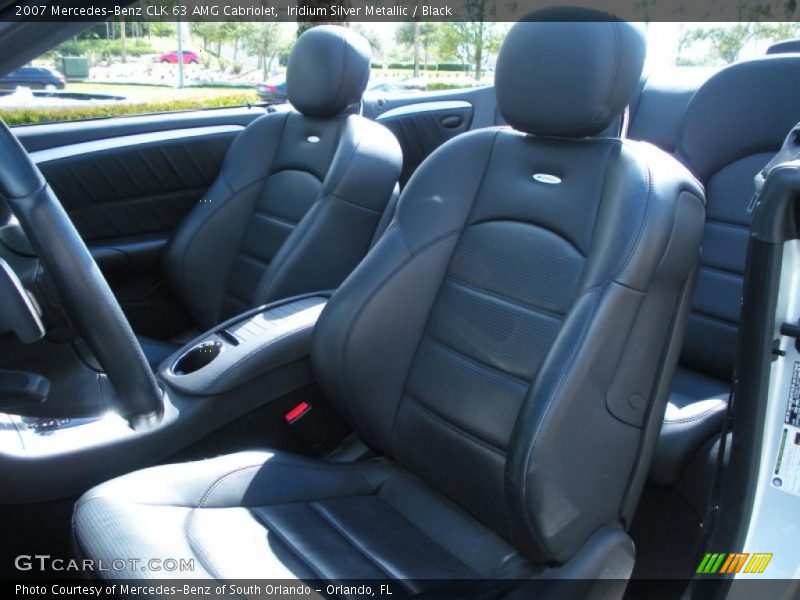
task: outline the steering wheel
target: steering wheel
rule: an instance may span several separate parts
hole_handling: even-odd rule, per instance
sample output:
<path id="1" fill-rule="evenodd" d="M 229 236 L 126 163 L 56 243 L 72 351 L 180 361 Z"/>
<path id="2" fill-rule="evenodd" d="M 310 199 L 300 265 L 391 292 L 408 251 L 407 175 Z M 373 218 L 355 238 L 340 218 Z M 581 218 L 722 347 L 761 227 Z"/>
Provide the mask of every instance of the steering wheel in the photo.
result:
<path id="1" fill-rule="evenodd" d="M 5 198 L 62 298 L 67 315 L 77 332 L 86 342 L 106 372 L 116 392 L 116 408 L 133 429 L 144 429 L 158 423 L 163 413 L 163 399 L 161 390 L 125 315 L 85 244 L 54 193 L 23 147 L 0 118 L 0 196 Z"/>

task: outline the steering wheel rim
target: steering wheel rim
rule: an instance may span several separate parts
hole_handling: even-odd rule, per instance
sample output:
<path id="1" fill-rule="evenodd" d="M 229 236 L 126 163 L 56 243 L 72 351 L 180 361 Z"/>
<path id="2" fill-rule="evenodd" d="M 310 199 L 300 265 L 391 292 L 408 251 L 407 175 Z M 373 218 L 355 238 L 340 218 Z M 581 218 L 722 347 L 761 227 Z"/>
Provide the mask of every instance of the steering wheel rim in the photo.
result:
<path id="1" fill-rule="evenodd" d="M 88 249 L 54 193 L 26 151 L 4 122 L 0 118 L 0 194 L 7 202 L 53 282 L 64 304 L 65 311 L 80 337 L 86 342 L 106 372 L 116 392 L 115 407 L 133 429 L 145 429 L 157 423 L 163 414 L 163 395 L 138 341 L 117 300 Z"/>

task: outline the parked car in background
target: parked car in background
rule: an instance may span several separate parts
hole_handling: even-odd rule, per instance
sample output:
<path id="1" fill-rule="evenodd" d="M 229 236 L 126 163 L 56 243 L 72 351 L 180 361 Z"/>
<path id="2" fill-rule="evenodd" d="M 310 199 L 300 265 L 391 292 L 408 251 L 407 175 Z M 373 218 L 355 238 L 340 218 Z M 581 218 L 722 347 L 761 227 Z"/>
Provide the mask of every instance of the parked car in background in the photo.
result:
<path id="1" fill-rule="evenodd" d="M 285 75 L 277 75 L 256 85 L 256 91 L 261 101 L 272 104 L 279 104 L 287 101 L 286 80 Z M 402 80 L 381 79 L 379 80 L 370 80 L 366 92 L 383 93 L 404 93 L 421 91 L 425 89 L 424 84 L 417 79 L 415 80 L 410 79 Z"/>
<path id="2" fill-rule="evenodd" d="M 256 91 L 261 101 L 273 104 L 279 104 L 287 101 L 286 80 L 285 75 L 276 75 L 256 85 Z"/>
<path id="3" fill-rule="evenodd" d="M 178 57 L 179 52 L 176 50 L 163 54 L 158 59 L 158 63 L 178 64 L 179 60 Z M 183 50 L 183 64 L 199 64 L 199 57 L 197 53 L 189 50 Z"/>
<path id="4" fill-rule="evenodd" d="M 368 85 L 366 92 L 402 93 L 405 93 L 424 90 L 425 86 L 417 80 L 405 79 L 407 80 L 371 80 Z"/>
<path id="5" fill-rule="evenodd" d="M 44 67 L 22 67 L 0 78 L 0 89 L 9 89 L 13 90 L 19 87 L 27 87 L 31 89 L 64 89 L 65 85 L 65 79 L 62 74 L 52 69 Z"/>

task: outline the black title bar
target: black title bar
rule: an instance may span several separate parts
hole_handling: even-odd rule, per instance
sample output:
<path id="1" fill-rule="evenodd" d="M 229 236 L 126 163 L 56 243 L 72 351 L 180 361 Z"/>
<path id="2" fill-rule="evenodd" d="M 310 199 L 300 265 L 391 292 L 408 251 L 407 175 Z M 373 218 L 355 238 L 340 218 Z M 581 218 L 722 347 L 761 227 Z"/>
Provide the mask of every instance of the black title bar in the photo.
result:
<path id="1" fill-rule="evenodd" d="M 126 1 L 82 0 L 26 0 L 17 2 L 0 2 L 0 21 L 44 21 L 48 22 L 101 21 L 123 18 L 130 21 L 309 21 L 313 22 L 484 21 L 510 22 L 518 20 L 531 11 L 559 3 L 553 0 L 157 0 Z M 625 20 L 642 22 L 665 21 L 795 21 L 798 17 L 797 2 L 782 0 L 581 0 L 580 4 L 612 13 Z"/>

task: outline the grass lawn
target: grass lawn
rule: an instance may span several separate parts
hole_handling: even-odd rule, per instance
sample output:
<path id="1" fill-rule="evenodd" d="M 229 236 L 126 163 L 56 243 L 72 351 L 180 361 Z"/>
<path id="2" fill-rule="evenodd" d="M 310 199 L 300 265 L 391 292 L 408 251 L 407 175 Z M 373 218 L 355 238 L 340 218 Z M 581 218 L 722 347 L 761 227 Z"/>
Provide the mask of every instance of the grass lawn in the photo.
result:
<path id="1" fill-rule="evenodd" d="M 168 86 L 147 86 L 87 83 L 68 83 L 65 90 L 69 92 L 101 93 L 126 97 L 124 101 L 114 102 L 75 104 L 68 106 L 43 106 L 29 105 L 4 107 L 0 108 L 0 117 L 10 126 L 69 121 L 140 114 L 156 113 L 230 106 L 240 106 L 257 102 L 258 98 L 254 88 L 237 88 L 221 87 L 176 89 Z"/>

